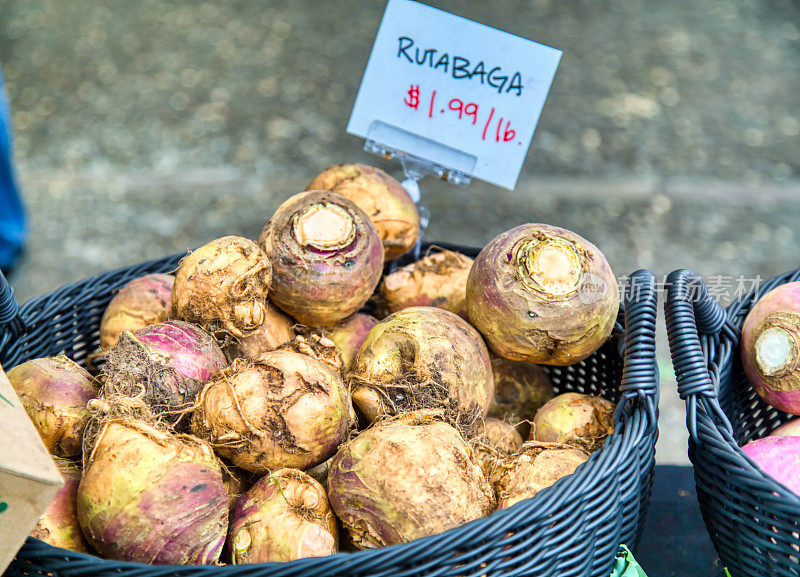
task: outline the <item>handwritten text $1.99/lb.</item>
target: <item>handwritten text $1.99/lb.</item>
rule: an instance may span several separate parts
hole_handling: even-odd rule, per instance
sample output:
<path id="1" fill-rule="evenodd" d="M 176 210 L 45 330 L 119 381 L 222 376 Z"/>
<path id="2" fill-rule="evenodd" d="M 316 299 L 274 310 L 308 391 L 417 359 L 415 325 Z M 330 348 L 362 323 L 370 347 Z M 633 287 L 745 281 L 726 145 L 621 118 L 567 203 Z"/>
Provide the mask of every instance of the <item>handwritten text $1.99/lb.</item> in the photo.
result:
<path id="1" fill-rule="evenodd" d="M 432 90 L 429 96 L 425 96 L 423 111 L 427 104 L 427 118 L 434 118 L 435 114 L 457 114 L 459 120 L 465 120 L 481 129 L 481 141 L 492 140 L 501 143 L 513 142 L 516 136 L 516 131 L 510 127 L 510 120 L 505 119 L 497 113 L 494 107 L 489 110 L 488 114 L 480 111 L 479 104 L 472 102 L 465 102 L 457 97 L 449 100 L 438 95 L 436 90 Z M 419 110 L 423 97 L 422 92 L 419 85 L 412 84 L 403 98 L 403 103 L 408 107 L 414 110 Z M 479 123 L 480 116 L 485 114 L 485 121 L 482 117 Z M 522 145 L 521 141 L 516 144 Z"/>

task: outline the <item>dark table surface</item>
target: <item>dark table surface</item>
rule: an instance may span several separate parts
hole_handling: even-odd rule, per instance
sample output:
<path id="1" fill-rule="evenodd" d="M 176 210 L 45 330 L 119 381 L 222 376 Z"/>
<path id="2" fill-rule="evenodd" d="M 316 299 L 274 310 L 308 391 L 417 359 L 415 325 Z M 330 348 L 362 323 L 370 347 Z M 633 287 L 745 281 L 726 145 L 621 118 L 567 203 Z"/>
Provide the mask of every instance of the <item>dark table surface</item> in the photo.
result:
<path id="1" fill-rule="evenodd" d="M 724 577 L 724 571 L 707 532 L 698 506 L 692 467 L 670 466 L 657 466 L 652 498 L 641 542 L 636 552 L 636 558 L 649 577 Z"/>

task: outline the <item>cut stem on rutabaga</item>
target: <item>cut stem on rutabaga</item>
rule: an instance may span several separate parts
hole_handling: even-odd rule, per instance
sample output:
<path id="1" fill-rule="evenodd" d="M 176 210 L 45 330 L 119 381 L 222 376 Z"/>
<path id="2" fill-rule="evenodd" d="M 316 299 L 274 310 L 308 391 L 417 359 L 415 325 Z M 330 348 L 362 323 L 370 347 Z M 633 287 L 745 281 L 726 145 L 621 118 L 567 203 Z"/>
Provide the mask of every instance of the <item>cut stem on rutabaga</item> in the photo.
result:
<path id="1" fill-rule="evenodd" d="M 350 199 L 370 218 L 382 241 L 386 261 L 393 260 L 410 251 L 416 244 L 420 230 L 420 218 L 414 202 L 401 184 L 381 169 L 358 163 L 350 163 L 330 167 L 311 181 L 306 190 L 325 190 L 337 193 Z"/>
<path id="2" fill-rule="evenodd" d="M 309 191 L 293 196 L 281 204 L 260 235 L 259 242 L 274 264 L 270 300 L 305 326 L 331 326 L 359 310 L 370 297 L 379 281 L 383 266 L 383 249 L 378 235 L 366 214 L 347 198 L 334 193 L 322 191 Z"/>
<path id="3" fill-rule="evenodd" d="M 495 353 L 507 359 L 559 366 L 575 364 L 595 352 L 611 335 L 619 308 L 619 294 L 616 280 L 605 258 L 598 248 L 573 232 L 549 225 L 525 224 L 503 233 L 491 241 L 477 257 L 469 274 L 467 285 L 467 308 L 470 321 L 484 336 Z"/>
<path id="4" fill-rule="evenodd" d="M 777 409 L 794 414 L 800 414 L 800 349 L 800 282 L 790 282 L 775 288 L 763 295 L 750 311 L 743 323 L 741 341 L 741 355 L 743 368 L 751 385 L 763 400 Z"/>

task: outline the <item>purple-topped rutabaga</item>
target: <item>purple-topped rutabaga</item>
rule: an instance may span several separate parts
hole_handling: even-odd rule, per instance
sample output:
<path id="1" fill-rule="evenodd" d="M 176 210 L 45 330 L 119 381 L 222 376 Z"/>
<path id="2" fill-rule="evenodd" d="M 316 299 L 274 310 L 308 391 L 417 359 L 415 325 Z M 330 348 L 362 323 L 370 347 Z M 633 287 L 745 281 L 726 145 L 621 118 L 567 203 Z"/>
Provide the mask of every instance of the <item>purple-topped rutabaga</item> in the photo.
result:
<path id="1" fill-rule="evenodd" d="M 525 224 L 498 235 L 480 252 L 471 269 L 467 282 L 467 309 L 470 321 L 485 337 L 489 346 L 496 354 L 507 359 L 559 366 L 575 364 L 591 355 L 610 337 L 619 310 L 619 292 L 616 279 L 605 257 L 597 247 L 573 232 L 553 226 L 541 224 Z"/>
<path id="2" fill-rule="evenodd" d="M 119 418 L 101 424 L 87 459 L 83 477 L 78 490 L 78 518 L 87 540 L 103 556 L 112 559 L 157 564 L 207 564 L 216 562 L 223 548 L 228 524 L 228 495 L 224 486 L 220 462 L 206 443 L 186 435 L 173 435 L 133 419 Z"/>
<path id="3" fill-rule="evenodd" d="M 174 276 L 168 274 L 154 273 L 136 278 L 125 284 L 112 299 L 104 312 L 100 325 L 100 346 L 103 351 L 108 351 L 117 341 L 120 335 L 124 330 L 135 331 L 151 324 L 167 320 L 170 307 L 171 292 L 174 281 Z"/>
<path id="4" fill-rule="evenodd" d="M 798 366 L 800 359 L 800 282 L 790 282 L 777 287 L 762 296 L 749 312 L 743 323 L 741 337 L 741 356 L 743 368 L 751 385 L 763 400 L 777 409 L 794 414 L 800 414 L 800 370 Z"/>
<path id="5" fill-rule="evenodd" d="M 236 236 L 226 236 L 212 241 L 185 256 L 181 261 L 177 270 L 171 296 L 171 310 L 170 317 L 198 324 L 213 334 L 226 333 L 236 338 L 242 338 L 260 327 L 265 319 L 267 298 L 272 276 L 272 267 L 269 259 L 254 241 Z"/>
<path id="6" fill-rule="evenodd" d="M 369 314 L 361 313 L 355 313 L 338 323 L 324 334 L 335 344 L 339 351 L 342 362 L 342 368 L 344 372 L 348 371 L 356 355 L 371 329 L 378 323 L 377 319 Z"/>
<path id="7" fill-rule="evenodd" d="M 92 377 L 87 371 L 65 356 L 31 359 L 7 371 L 9 380 L 38 431 L 46 447 L 53 455 L 61 457 L 72 457 L 80 455 L 83 432 L 90 417 L 86 404 L 97 395 L 97 387 Z"/>
<path id="8" fill-rule="evenodd" d="M 308 191 L 293 196 L 282 203 L 261 232 L 259 243 L 272 261 L 273 277 L 270 292 L 270 300 L 302 324 L 309 326 L 331 326 L 359 310 L 372 295 L 382 273 L 384 260 L 382 242 L 367 215 L 350 200 L 336 193 L 321 191 Z"/>
<path id="9" fill-rule="evenodd" d="M 280 469 L 262 478 L 237 500 L 232 510 L 228 544 L 231 554 L 231 561 L 235 564 L 277 562 L 328 555 L 337 552 L 338 532 L 335 518 L 322 485 L 308 475 L 296 469 Z"/>
<path id="10" fill-rule="evenodd" d="M 353 362 L 348 375 L 348 381 L 354 402 L 370 422 L 387 415 L 395 415 L 419 409 L 438 409 L 443 411 L 445 419 L 465 433 L 474 433 L 481 418 L 485 417 L 494 396 L 494 384 L 489 355 L 481 335 L 466 321 L 454 313 L 434 307 L 410 307 L 393 314 L 378 323 L 368 334 Z"/>
<path id="11" fill-rule="evenodd" d="M 330 457 L 347 435 L 350 424 L 350 396 L 339 374 L 325 364 L 309 356 L 288 350 L 278 350 L 265 353 L 255 359 L 236 359 L 231 366 L 214 377 L 200 393 L 191 423 L 193 433 L 209 441 L 220 455 L 242 469 L 262 474 L 283 467 L 308 469 Z"/>
<path id="12" fill-rule="evenodd" d="M 64 485 L 59 490 L 39 519 L 31 535 L 55 547 L 62 548 L 78 552 L 87 553 L 88 547 L 77 519 L 77 493 L 82 474 L 80 462 L 56 457 L 54 461 L 64 481 Z"/>
<path id="13" fill-rule="evenodd" d="M 437 411 L 418 411 L 404 414 L 392 421 L 379 422 L 343 445 L 331 461 L 328 476 L 328 494 L 331 505 L 357 547 L 363 549 L 393 545 L 436 534 L 488 515 L 495 510 L 495 497 L 470 446 L 453 426 L 433 419 Z"/>
<path id="14" fill-rule="evenodd" d="M 741 447 L 744 453 L 750 457 L 766 473 L 795 493 L 800 497 L 800 437 L 794 436 L 770 436 L 754 440 Z"/>
<path id="15" fill-rule="evenodd" d="M 173 422 L 192 404 L 205 383 L 219 371 L 227 366 L 227 361 L 219 346 L 211 335 L 198 326 L 180 321 L 166 321 L 148 326 L 133 333 L 125 331 L 110 352 L 103 372 L 104 382 L 103 395 L 109 397 L 117 394 L 143 399 L 157 415 Z"/>

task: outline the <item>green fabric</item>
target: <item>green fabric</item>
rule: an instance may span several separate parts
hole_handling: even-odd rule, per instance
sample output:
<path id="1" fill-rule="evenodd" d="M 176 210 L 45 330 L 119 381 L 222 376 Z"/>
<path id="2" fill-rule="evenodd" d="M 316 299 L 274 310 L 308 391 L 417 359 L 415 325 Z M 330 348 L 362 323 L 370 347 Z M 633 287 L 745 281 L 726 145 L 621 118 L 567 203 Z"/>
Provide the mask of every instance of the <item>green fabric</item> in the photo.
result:
<path id="1" fill-rule="evenodd" d="M 632 554 L 625 545 L 621 545 L 616 556 L 613 570 L 610 577 L 647 577 L 644 571 L 635 559 Z"/>

